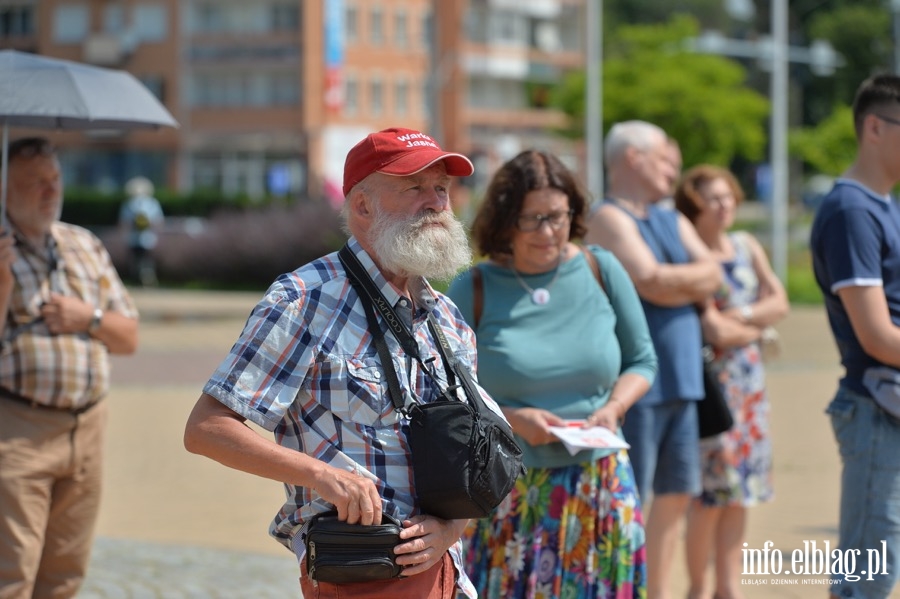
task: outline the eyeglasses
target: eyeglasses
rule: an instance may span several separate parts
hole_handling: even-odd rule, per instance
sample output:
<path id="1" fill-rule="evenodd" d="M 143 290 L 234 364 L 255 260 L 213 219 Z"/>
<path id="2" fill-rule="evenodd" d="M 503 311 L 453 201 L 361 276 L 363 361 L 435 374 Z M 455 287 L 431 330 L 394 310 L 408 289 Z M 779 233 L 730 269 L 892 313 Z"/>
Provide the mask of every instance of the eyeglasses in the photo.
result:
<path id="1" fill-rule="evenodd" d="M 890 124 L 896 125 L 900 126 L 900 120 L 882 115 L 878 114 L 874 114 L 875 117 L 879 119 Z"/>
<path id="2" fill-rule="evenodd" d="M 39 137 L 30 137 L 17 140 L 9 144 L 8 153 L 8 160 L 11 161 L 16 158 L 28 159 L 38 156 L 54 156 L 56 152 L 56 148 L 49 140 Z"/>
<path id="3" fill-rule="evenodd" d="M 574 210 L 552 212 L 546 215 L 535 214 L 535 215 L 520 214 L 517 219 L 516 226 L 521 232 L 531 232 L 539 230 L 544 223 L 548 223 L 553 230 L 559 230 L 569 222 L 574 214 Z"/>

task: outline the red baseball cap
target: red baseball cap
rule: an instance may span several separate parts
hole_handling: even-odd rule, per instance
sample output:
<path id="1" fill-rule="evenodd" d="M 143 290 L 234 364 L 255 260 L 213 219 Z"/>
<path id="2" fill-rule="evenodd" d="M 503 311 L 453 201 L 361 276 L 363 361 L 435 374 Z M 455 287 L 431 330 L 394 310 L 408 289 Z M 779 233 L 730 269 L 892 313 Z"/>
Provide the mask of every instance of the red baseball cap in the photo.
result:
<path id="1" fill-rule="evenodd" d="M 352 188 L 369 175 L 375 172 L 396 176 L 407 176 L 418 172 L 441 160 L 445 161 L 447 174 L 453 176 L 470 176 L 474 171 L 474 167 L 470 160 L 461 154 L 444 152 L 433 138 L 415 130 L 400 128 L 390 128 L 369 135 L 353 147 L 347 154 L 344 170 L 343 192 L 346 197 Z"/>

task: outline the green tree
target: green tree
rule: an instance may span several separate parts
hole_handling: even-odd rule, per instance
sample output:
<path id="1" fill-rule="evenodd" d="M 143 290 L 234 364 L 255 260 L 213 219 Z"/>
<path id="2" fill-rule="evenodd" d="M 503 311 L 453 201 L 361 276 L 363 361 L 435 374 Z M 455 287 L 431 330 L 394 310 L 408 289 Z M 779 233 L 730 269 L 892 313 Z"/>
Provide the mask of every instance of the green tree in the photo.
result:
<path id="1" fill-rule="evenodd" d="M 815 126 L 795 129 L 789 134 L 789 152 L 794 156 L 801 159 L 816 172 L 836 176 L 845 170 L 854 159 L 857 145 L 851 108 L 845 105 L 836 107 L 831 115 Z"/>
<path id="2" fill-rule="evenodd" d="M 768 99 L 745 86 L 746 73 L 739 64 L 726 58 L 692 53 L 685 49 L 686 40 L 697 35 L 699 27 L 693 18 L 677 15 L 666 23 L 620 27 L 608 43 L 603 68 L 603 131 L 619 120 L 641 119 L 657 124 L 680 143 L 686 166 L 706 161 L 728 166 L 737 157 L 758 162 L 765 154 L 767 140 L 766 119 L 769 109 Z M 585 73 L 577 72 L 566 78 L 555 92 L 554 103 L 573 117 L 574 128 L 569 135 L 580 137 L 583 133 Z"/>
<path id="3" fill-rule="evenodd" d="M 835 104 L 851 104 L 858 85 L 867 77 L 876 72 L 890 70 L 892 58 L 892 45 L 890 35 L 890 16 L 883 6 L 845 5 L 832 11 L 818 13 L 810 19 L 808 33 L 811 39 L 827 39 L 846 62 L 833 76 L 825 78 L 812 78 L 805 87 L 806 112 L 804 123 L 815 123 L 828 116 Z"/>
<path id="4" fill-rule="evenodd" d="M 604 22 L 608 35 L 624 25 L 644 24 L 665 22 L 678 13 L 694 15 L 704 28 L 725 29 L 730 28 L 732 21 L 728 16 L 722 0 L 668 0 L 664 3 L 657 0 L 603 0 Z"/>

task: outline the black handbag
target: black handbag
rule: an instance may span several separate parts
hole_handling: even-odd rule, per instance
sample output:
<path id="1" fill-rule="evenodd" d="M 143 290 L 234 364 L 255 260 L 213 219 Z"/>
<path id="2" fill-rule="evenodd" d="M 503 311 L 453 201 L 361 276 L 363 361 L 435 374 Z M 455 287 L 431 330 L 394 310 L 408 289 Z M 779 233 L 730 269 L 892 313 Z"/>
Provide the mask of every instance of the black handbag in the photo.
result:
<path id="1" fill-rule="evenodd" d="M 313 517 L 307 528 L 305 540 L 307 573 L 311 579 L 321 582 L 338 583 L 348 583 L 390 579 L 399 577 L 403 568 L 395 563 L 394 547 L 402 543 L 399 534 L 402 529 L 402 523 L 387 514 L 382 514 L 382 523 L 378 525 L 358 525 L 339 520 L 335 512 L 328 512 Z"/>
<path id="2" fill-rule="evenodd" d="M 704 390 L 704 398 L 697 402 L 697 410 L 699 434 L 699 438 L 706 438 L 715 436 L 730 430 L 734 424 L 733 416 L 729 407 L 722 388 L 709 362 L 704 358 L 703 370 Z M 704 347 L 704 355 L 708 354 L 710 350 Z"/>
<path id="3" fill-rule="evenodd" d="M 511 491 L 519 475 L 525 472 L 521 449 L 515 440 L 509 423 L 486 406 L 467 368 L 456 360 L 451 347 L 432 314 L 427 315 L 429 328 L 436 341 L 445 366 L 449 386 L 437 401 L 405 407 L 397 375 L 373 307 L 377 307 L 405 352 L 420 363 L 425 374 L 431 371 L 422 361 L 415 340 L 377 288 L 349 248 L 345 245 L 339 253 L 339 258 L 359 296 L 365 310 L 370 331 L 386 373 L 390 397 L 396 411 L 409 420 L 409 439 L 417 500 L 424 513 L 445 519 L 481 518 L 487 516 Z M 460 388 L 465 394 L 466 402 L 460 401 L 455 394 Z"/>
<path id="4" fill-rule="evenodd" d="M 443 333 L 430 313 L 428 323 L 433 335 L 439 340 L 438 347 L 443 358 L 451 385 L 439 401 L 414 405 L 409 409 L 410 423 L 410 442 L 417 497 L 424 512 L 446 519 L 479 518 L 487 516 L 511 491 L 519 475 L 523 473 L 522 453 L 507 422 L 486 406 L 467 369 L 456 360 Z M 453 376 L 460 381 L 467 400 L 464 404 L 454 396 Z"/>

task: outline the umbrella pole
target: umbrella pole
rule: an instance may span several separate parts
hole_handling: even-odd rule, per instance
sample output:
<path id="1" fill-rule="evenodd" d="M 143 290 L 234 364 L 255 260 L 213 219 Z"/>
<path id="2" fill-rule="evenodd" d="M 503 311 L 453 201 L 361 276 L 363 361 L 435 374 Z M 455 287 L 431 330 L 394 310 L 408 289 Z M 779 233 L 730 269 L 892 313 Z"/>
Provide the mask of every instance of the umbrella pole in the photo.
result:
<path id="1" fill-rule="evenodd" d="M 5 233 L 7 228 L 6 217 L 7 182 L 8 160 L 8 120 L 4 117 L 2 132 L 2 161 L 0 161 L 0 227 Z"/>

